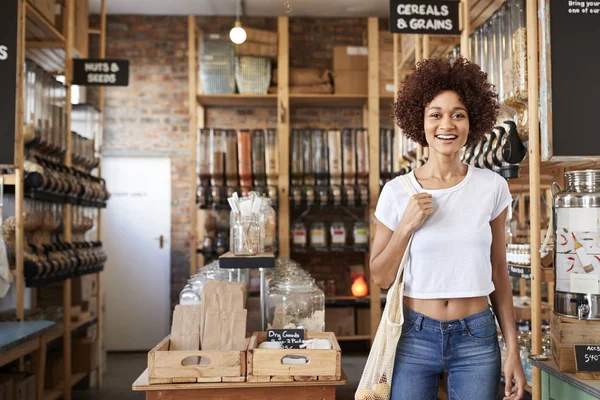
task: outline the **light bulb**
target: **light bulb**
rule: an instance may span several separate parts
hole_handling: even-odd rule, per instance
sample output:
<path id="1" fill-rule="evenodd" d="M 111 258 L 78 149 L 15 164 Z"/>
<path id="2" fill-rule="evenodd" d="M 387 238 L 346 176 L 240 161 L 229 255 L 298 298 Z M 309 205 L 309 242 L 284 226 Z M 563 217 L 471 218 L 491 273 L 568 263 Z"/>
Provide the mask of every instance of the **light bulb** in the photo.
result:
<path id="1" fill-rule="evenodd" d="M 229 36 L 233 43 L 237 44 L 241 44 L 245 41 L 247 36 L 245 31 L 242 27 L 240 21 L 236 21 L 234 26 L 231 30 Z"/>

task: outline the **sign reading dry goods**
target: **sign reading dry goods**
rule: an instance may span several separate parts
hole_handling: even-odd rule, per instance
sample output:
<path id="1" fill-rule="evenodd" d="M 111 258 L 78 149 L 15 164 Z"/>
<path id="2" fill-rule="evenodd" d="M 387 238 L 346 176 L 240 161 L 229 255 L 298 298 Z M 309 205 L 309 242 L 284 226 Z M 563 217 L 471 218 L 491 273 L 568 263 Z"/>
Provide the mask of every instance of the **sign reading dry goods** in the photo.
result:
<path id="1" fill-rule="evenodd" d="M 73 84 L 84 86 L 127 86 L 129 78 L 129 60 L 104 59 L 73 59 Z"/>
<path id="2" fill-rule="evenodd" d="M 434 34 L 438 35 L 443 34 L 456 35 L 460 34 L 459 25 L 459 1 L 453 0 L 390 0 L 390 31 L 394 33 L 417 34 Z"/>
<path id="3" fill-rule="evenodd" d="M 15 122 L 17 89 L 16 85 L 17 79 L 17 39 L 18 29 L 17 25 L 18 17 L 18 6 L 19 2 L 16 0 L 3 0 L 0 6 L 0 45 L 0 92 L 2 95 L 0 98 L 0 121 L 2 121 L 0 128 L 0 165 L 11 165 L 14 163 L 15 137 Z"/>

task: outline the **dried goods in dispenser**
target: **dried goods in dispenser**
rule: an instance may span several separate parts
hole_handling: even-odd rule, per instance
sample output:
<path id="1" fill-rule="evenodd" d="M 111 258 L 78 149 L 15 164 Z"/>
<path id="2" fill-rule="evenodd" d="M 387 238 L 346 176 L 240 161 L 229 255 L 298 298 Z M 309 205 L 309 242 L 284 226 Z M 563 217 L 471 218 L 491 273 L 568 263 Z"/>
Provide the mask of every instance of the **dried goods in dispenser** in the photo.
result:
<path id="1" fill-rule="evenodd" d="M 502 65 L 503 87 L 503 91 L 500 95 L 500 99 L 503 103 L 514 95 L 514 78 L 512 53 L 513 55 L 512 36 L 511 5 L 509 0 L 502 5 L 501 14 L 502 23 L 501 34 L 502 38 L 501 42 L 502 54 Z"/>
<path id="2" fill-rule="evenodd" d="M 225 131 L 220 129 L 210 129 L 210 140 L 209 144 L 210 148 L 210 165 L 209 163 L 211 181 L 211 185 L 222 187 L 225 183 L 224 175 L 225 157 Z"/>
<path id="3" fill-rule="evenodd" d="M 369 242 L 369 228 L 367 223 L 363 221 L 355 221 L 353 228 L 353 241 L 355 246 L 360 247 L 364 247 L 368 246 Z"/>
<path id="4" fill-rule="evenodd" d="M 252 167 L 254 182 L 254 186 L 258 187 L 262 187 L 266 186 L 265 152 L 265 142 L 264 131 L 261 129 L 256 129 L 252 131 Z"/>
<path id="5" fill-rule="evenodd" d="M 342 168 L 341 133 L 338 129 L 332 129 L 327 131 L 328 153 L 329 169 L 330 179 L 330 183 L 333 187 L 333 185 L 338 185 L 338 186 L 342 184 Z"/>
<path id="6" fill-rule="evenodd" d="M 204 186 L 208 186 L 210 183 L 210 148 L 209 144 L 210 138 L 210 129 L 203 128 L 198 130 L 197 135 L 197 159 L 196 170 L 200 181 L 200 185 Z"/>
<path id="7" fill-rule="evenodd" d="M 239 169 L 240 185 L 245 188 L 248 188 L 252 186 L 252 166 L 251 135 L 249 130 L 240 130 L 238 133 L 238 161 Z"/>
<path id="8" fill-rule="evenodd" d="M 303 185 L 303 132 L 298 129 L 292 129 L 291 134 L 291 153 L 290 157 L 291 175 L 291 179 L 292 185 Z"/>
<path id="9" fill-rule="evenodd" d="M 380 131 L 380 185 L 382 186 L 391 179 L 392 169 L 392 140 L 393 130 L 381 128 Z"/>
<path id="10" fill-rule="evenodd" d="M 302 140 L 303 170 L 304 181 L 304 185 L 309 186 L 315 185 L 315 160 L 313 156 L 313 152 L 312 141 L 313 136 L 311 130 L 303 131 Z"/>
<path id="11" fill-rule="evenodd" d="M 345 128 L 342 133 L 343 151 L 343 177 L 344 185 L 355 185 L 356 181 L 356 138 L 353 129 L 349 128 Z"/>
<path id="12" fill-rule="evenodd" d="M 496 87 L 496 91 L 499 96 L 499 100 L 502 102 L 504 98 L 504 78 L 502 68 L 503 58 L 504 60 L 503 51 L 503 12 L 502 9 L 492 15 L 492 28 L 493 32 L 492 37 L 492 49 L 491 53 L 494 66 L 494 83 Z"/>
<path id="13" fill-rule="evenodd" d="M 320 186 L 325 186 L 329 184 L 329 169 L 328 156 L 327 133 L 319 128 L 313 131 L 312 141 L 313 149 L 313 155 L 315 163 L 315 172 L 316 184 Z"/>
<path id="14" fill-rule="evenodd" d="M 369 174 L 368 170 L 369 166 L 368 141 L 368 137 L 367 130 L 363 128 L 355 129 L 356 143 L 356 160 L 357 182 L 358 185 L 368 185 L 368 180 Z"/>
<path id="15" fill-rule="evenodd" d="M 346 228 L 343 222 L 335 222 L 330 225 L 331 245 L 333 247 L 344 247 L 346 244 Z"/>
<path id="16" fill-rule="evenodd" d="M 225 169 L 227 186 L 233 188 L 238 186 L 238 169 L 237 146 L 237 134 L 235 130 L 230 129 L 226 131 L 226 152 L 225 157 L 226 167 Z"/>
<path id="17" fill-rule="evenodd" d="M 265 132 L 265 149 L 266 171 L 266 177 L 267 185 L 272 186 L 278 186 L 279 168 L 279 154 L 277 144 L 277 129 L 267 129 Z"/>
<path id="18" fill-rule="evenodd" d="M 303 222 L 294 222 L 292 229 L 292 242 L 293 246 L 303 248 L 307 247 L 308 238 L 308 234 L 306 226 Z"/>
<path id="19" fill-rule="evenodd" d="M 310 243 L 311 247 L 318 248 L 322 248 L 327 246 L 327 232 L 324 223 L 320 222 L 315 222 L 311 224 L 310 233 Z"/>

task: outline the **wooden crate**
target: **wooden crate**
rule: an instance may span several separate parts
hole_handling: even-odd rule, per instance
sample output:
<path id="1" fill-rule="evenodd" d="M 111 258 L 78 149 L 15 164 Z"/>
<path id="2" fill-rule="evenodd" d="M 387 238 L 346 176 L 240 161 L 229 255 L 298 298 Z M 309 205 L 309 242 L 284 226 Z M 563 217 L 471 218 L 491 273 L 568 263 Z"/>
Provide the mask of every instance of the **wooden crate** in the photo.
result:
<path id="1" fill-rule="evenodd" d="M 552 353 L 561 372 L 575 373 L 576 371 L 574 348 L 574 344 L 589 344 L 600 345 L 600 321 L 579 321 L 578 319 L 562 317 L 553 313 L 551 319 Z"/>
<path id="2" fill-rule="evenodd" d="M 210 382 L 244 382 L 246 373 L 246 351 L 206 351 L 202 350 L 194 351 L 169 351 L 170 337 L 169 335 L 148 353 L 148 375 L 150 384 Z M 184 365 L 184 360 L 189 359 L 185 363 L 195 361 L 194 356 L 200 359 L 200 364 Z M 208 364 L 204 365 L 201 360 L 208 360 Z"/>
<path id="3" fill-rule="evenodd" d="M 328 350 L 284 349 L 258 349 L 259 345 L 266 340 L 266 332 L 255 332 L 250 339 L 247 355 L 247 382 L 269 382 L 304 381 L 336 381 L 341 379 L 341 350 L 338 342 L 334 334 L 330 332 L 310 332 L 306 334 L 306 339 L 316 338 L 323 339 L 329 339 L 332 344 L 332 349 Z M 308 363 L 303 364 L 282 364 L 282 358 L 292 355 L 307 357 Z"/>
<path id="4" fill-rule="evenodd" d="M 336 337 L 347 336 L 352 336 L 356 334 L 355 325 L 355 307 L 330 307 L 326 309 L 325 318 L 325 329 L 329 332 L 335 333 Z"/>

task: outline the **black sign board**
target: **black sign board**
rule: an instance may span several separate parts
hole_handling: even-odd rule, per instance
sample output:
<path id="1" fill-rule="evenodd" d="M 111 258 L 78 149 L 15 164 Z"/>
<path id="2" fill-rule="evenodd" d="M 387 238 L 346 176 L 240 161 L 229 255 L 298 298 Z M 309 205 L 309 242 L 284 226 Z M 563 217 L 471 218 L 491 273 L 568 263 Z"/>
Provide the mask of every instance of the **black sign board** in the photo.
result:
<path id="1" fill-rule="evenodd" d="M 284 349 L 299 349 L 304 342 L 305 333 L 304 329 L 268 329 L 266 333 L 267 333 L 267 342 L 281 342 Z"/>
<path id="2" fill-rule="evenodd" d="M 600 52 L 596 51 L 600 37 L 600 3 L 596 1 L 570 0 L 550 0 L 550 39 L 551 71 L 551 123 L 553 146 L 553 156 L 559 157 L 576 156 L 600 156 L 600 134 L 598 134 L 598 106 L 599 98 L 597 85 L 600 60 Z"/>
<path id="3" fill-rule="evenodd" d="M 574 345 L 575 349 L 576 367 L 577 372 L 600 372 L 600 345 Z"/>
<path id="4" fill-rule="evenodd" d="M 127 86 L 129 79 L 129 60 L 105 59 L 73 59 L 73 80 L 71 84 L 85 86 Z"/>
<path id="5" fill-rule="evenodd" d="M 460 35 L 459 22 L 460 18 L 459 7 L 460 1 L 454 0 L 390 0 L 390 32 L 395 33 L 415 34 Z"/>
<path id="6" fill-rule="evenodd" d="M 531 279 L 531 269 L 513 265 L 508 265 L 509 275 L 513 277 L 529 280 Z"/>
<path id="7" fill-rule="evenodd" d="M 0 128 L 0 165 L 13 165 L 15 161 L 14 157 L 15 143 L 16 111 L 17 89 L 17 46 L 18 28 L 17 24 L 18 18 L 18 5 L 20 4 L 18 0 L 5 0 L 1 2 L 0 11 L 0 98 L 0 121 L 2 121 Z"/>

